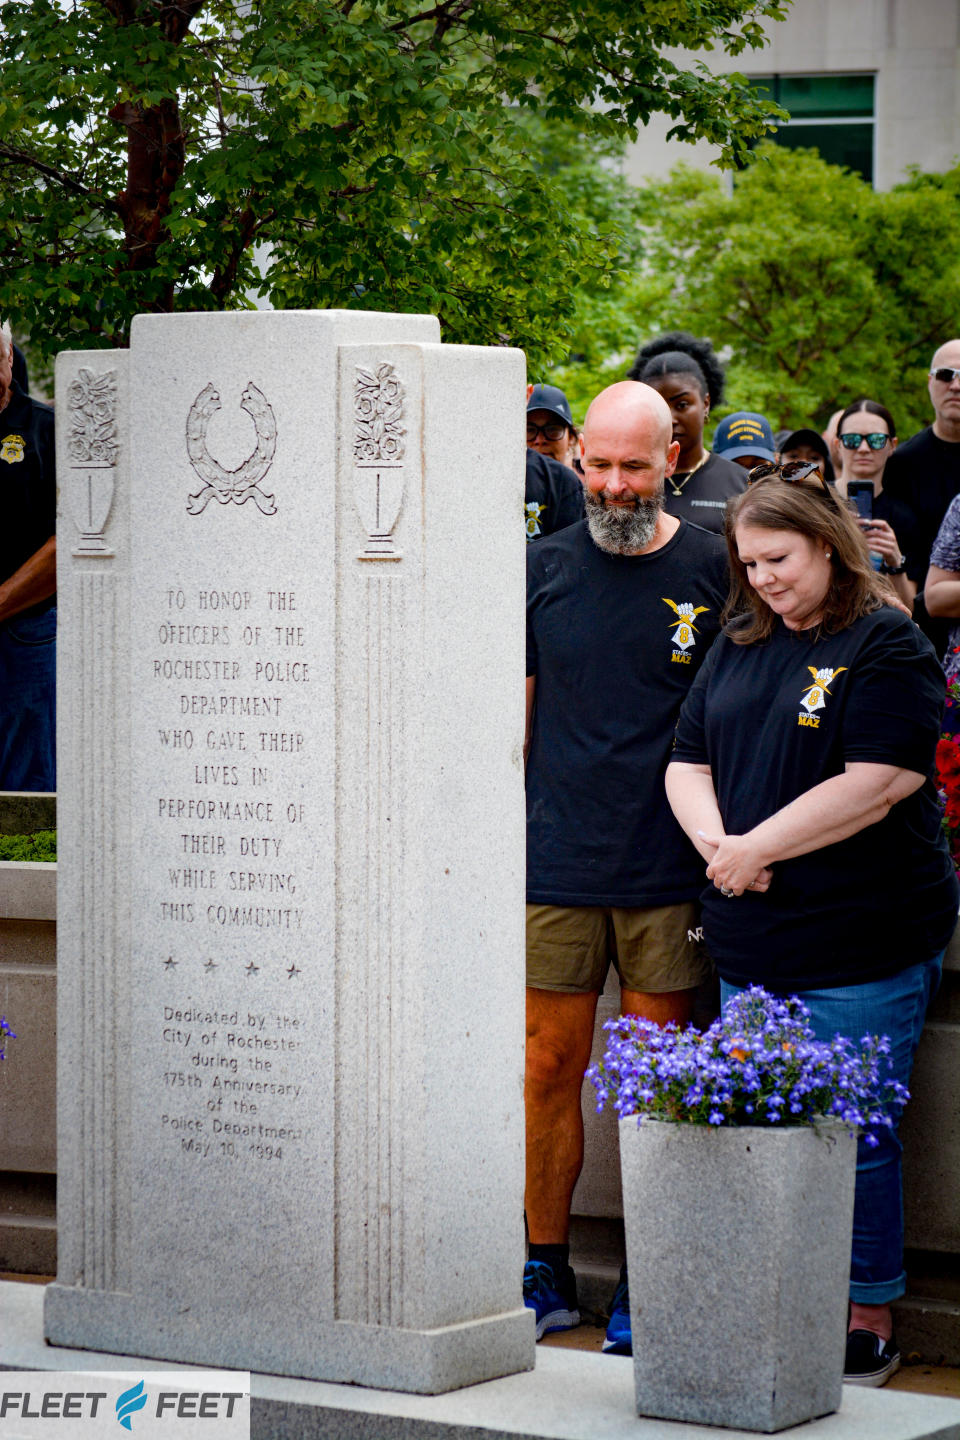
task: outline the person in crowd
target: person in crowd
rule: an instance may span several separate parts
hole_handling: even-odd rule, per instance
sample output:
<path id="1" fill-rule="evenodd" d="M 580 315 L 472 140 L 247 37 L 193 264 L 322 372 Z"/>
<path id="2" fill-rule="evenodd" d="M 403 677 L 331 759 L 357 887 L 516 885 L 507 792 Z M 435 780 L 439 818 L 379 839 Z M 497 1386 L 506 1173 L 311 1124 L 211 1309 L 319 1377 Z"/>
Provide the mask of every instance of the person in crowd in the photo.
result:
<path id="1" fill-rule="evenodd" d="M 744 490 L 746 474 L 729 459 L 707 451 L 703 442 L 704 428 L 710 411 L 723 397 L 724 370 L 710 343 L 684 332 L 670 332 L 641 347 L 628 378 L 651 385 L 666 401 L 672 413 L 673 439 L 680 446 L 677 469 L 667 476 L 665 506 L 667 513 L 697 524 L 722 535 L 727 502 Z"/>
<path id="2" fill-rule="evenodd" d="M 950 504 L 960 491 L 960 339 L 952 339 L 940 346 L 932 357 L 928 379 L 928 390 L 934 413 L 934 422 L 900 445 L 888 463 L 884 478 L 885 490 L 908 505 L 914 517 L 916 542 L 908 560 L 908 577 L 920 587 L 924 585 L 933 545 Z M 914 615 L 942 655 L 950 629 L 942 617 L 946 611 L 932 618 L 924 603 L 925 590 L 917 599 Z"/>
<path id="3" fill-rule="evenodd" d="M 576 472 L 550 457 L 528 448 L 525 457 L 525 494 L 524 511 L 526 539 L 528 543 L 538 540 L 582 519 L 584 511 L 582 485 Z"/>
<path id="4" fill-rule="evenodd" d="M 555 386 L 537 384 L 528 387 L 527 414 L 527 446 L 572 469 L 579 454 L 578 433 L 573 421 L 571 408 L 564 392 Z"/>
<path id="5" fill-rule="evenodd" d="M 747 471 L 762 463 L 775 461 L 776 456 L 775 443 L 770 423 L 760 413 L 739 411 L 725 417 L 718 425 L 714 435 L 712 450 L 714 454 L 730 461 Z"/>
<path id="6" fill-rule="evenodd" d="M 706 658 L 682 710 L 666 786 L 675 815 L 706 863 L 707 886 L 702 895 L 705 941 L 720 974 L 722 1002 L 754 983 L 779 996 L 798 995 L 809 1008 L 817 1037 L 889 1035 L 895 1078 L 906 1086 L 926 1010 L 938 982 L 942 954 L 956 923 L 960 890 L 942 833 L 933 770 L 943 706 L 943 676 L 929 640 L 892 600 L 887 582 L 871 568 L 855 519 L 816 472 L 799 467 L 758 480 L 732 507 L 728 535 L 733 584 L 725 628 Z M 899 1140 L 884 1130 L 875 1149 L 859 1141 L 845 1379 L 880 1386 L 899 1365 L 889 1306 L 905 1289 Z"/>
<path id="7" fill-rule="evenodd" d="M 26 358 L 23 352 L 14 341 L 13 348 L 12 379 L 26 395 L 29 391 L 29 384 Z"/>
<path id="8" fill-rule="evenodd" d="M 837 437 L 837 433 L 840 417 L 843 413 L 842 409 L 837 409 L 831 415 L 824 429 L 821 433 L 821 438 L 826 446 L 831 464 L 835 475 L 839 475 L 842 465 L 842 450 Z"/>
<path id="9" fill-rule="evenodd" d="M 779 431 L 777 435 L 778 449 L 778 459 L 784 463 L 797 462 L 813 462 L 819 467 L 828 482 L 833 482 L 835 474 L 827 445 L 819 433 L 810 428 L 803 427 L 792 431 Z"/>
<path id="10" fill-rule="evenodd" d="M 54 791 L 56 784 L 55 748 L 56 508 L 54 421 L 52 409 L 28 397 L 13 379 L 14 349 L 8 324 L 0 325 L 0 482 L 5 504 L 0 552 L 0 791 Z"/>
<path id="11" fill-rule="evenodd" d="M 711 972 L 699 944 L 695 896 L 700 886 L 701 862 L 670 814 L 662 784 L 679 707 L 718 629 L 727 585 L 726 549 L 720 538 L 665 512 L 663 491 L 680 453 L 667 403 L 649 386 L 626 380 L 603 390 L 588 410 L 581 439 L 586 518 L 528 550 L 527 651 L 527 874 L 526 1215 L 530 1247 L 524 1278 L 524 1302 L 535 1312 L 537 1337 L 579 1324 L 575 1277 L 569 1265 L 568 1226 L 572 1193 L 583 1162 L 582 1080 L 590 1057 L 596 1007 L 611 962 L 619 971 L 623 1010 L 662 1023 L 689 1020 L 696 989 Z M 604 1348 L 629 1354 L 630 1326 L 626 1281 L 620 1277 Z"/>
<path id="12" fill-rule="evenodd" d="M 939 622 L 960 622 L 960 494 L 950 502 L 932 549 L 924 590 L 925 609 L 928 616 Z M 943 666 L 946 679 L 949 683 L 960 678 L 960 623 L 953 623 L 947 632 Z"/>
<path id="13" fill-rule="evenodd" d="M 839 416 L 837 431 L 842 460 L 842 468 L 836 482 L 837 492 L 847 500 L 849 482 L 868 482 L 872 487 L 869 507 L 870 517 L 859 520 L 879 572 L 888 577 L 901 601 L 910 609 L 916 594 L 916 583 L 909 578 L 907 552 L 913 543 L 914 523 L 912 514 L 904 502 L 889 495 L 883 488 L 884 469 L 897 444 L 894 421 L 890 411 L 883 405 L 868 399 L 859 399 L 851 403 Z"/>

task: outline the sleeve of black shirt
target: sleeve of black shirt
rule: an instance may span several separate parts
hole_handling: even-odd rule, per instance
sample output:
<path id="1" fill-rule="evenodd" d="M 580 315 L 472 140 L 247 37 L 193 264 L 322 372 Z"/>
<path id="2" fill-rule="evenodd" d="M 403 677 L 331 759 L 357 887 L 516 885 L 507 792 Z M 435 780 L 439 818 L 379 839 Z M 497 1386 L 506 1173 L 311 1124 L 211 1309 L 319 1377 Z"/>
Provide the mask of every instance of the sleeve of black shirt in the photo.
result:
<path id="1" fill-rule="evenodd" d="M 50 407 L 36 402 L 34 408 L 34 440 L 39 458 L 42 489 L 38 510 L 43 519 L 47 539 L 56 533 L 56 478 L 54 413 Z"/>
<path id="2" fill-rule="evenodd" d="M 943 672 L 930 645 L 911 621 L 892 610 L 881 612 L 890 622 L 877 626 L 853 667 L 843 722 L 843 752 L 845 761 L 880 763 L 901 767 L 925 775 L 930 775 L 941 726 L 945 686 Z"/>
<path id="3" fill-rule="evenodd" d="M 552 533 L 580 521 L 584 515 L 583 488 L 579 477 L 574 470 L 549 457 L 545 457 L 549 469 L 554 497 L 555 512 L 550 529 Z"/>
<path id="4" fill-rule="evenodd" d="M 725 642 L 721 634 L 713 644 L 694 681 L 682 705 L 676 727 L 673 751 L 670 758 L 684 763 L 709 764 L 706 736 L 706 697 L 709 680 Z"/>
<path id="5" fill-rule="evenodd" d="M 539 584 L 540 568 L 536 562 L 537 550 L 535 546 L 527 549 L 527 599 L 526 622 L 526 674 L 528 678 L 537 674 L 538 666 L 537 645 L 533 620 L 533 612 L 536 593 Z"/>

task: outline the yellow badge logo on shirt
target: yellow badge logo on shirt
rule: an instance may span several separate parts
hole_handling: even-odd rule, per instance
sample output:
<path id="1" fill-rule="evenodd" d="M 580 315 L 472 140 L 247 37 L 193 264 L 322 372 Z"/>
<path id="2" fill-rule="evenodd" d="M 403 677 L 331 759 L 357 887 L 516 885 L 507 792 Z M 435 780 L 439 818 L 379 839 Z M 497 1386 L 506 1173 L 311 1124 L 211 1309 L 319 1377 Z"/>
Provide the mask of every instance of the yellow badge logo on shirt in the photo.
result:
<path id="1" fill-rule="evenodd" d="M 9 434 L 0 441 L 0 459 L 8 463 L 18 463 L 24 461 L 24 438 L 17 434 Z"/>
<path id="2" fill-rule="evenodd" d="M 819 728 L 820 718 L 815 712 L 825 708 L 825 697 L 831 696 L 830 686 L 835 678 L 849 668 L 841 667 L 834 669 L 827 667 L 817 669 L 811 665 L 806 667 L 813 678 L 811 683 L 806 685 L 800 704 L 805 712 L 798 715 L 798 725 L 808 728 Z"/>
<path id="3" fill-rule="evenodd" d="M 696 644 L 696 617 L 710 609 L 704 606 L 695 607 L 691 602 L 676 602 L 666 597 L 661 597 L 665 603 L 673 609 L 678 620 L 669 622 L 669 626 L 674 632 L 671 638 L 675 648 L 671 657 L 672 662 L 690 664 L 691 660 L 690 651 Z"/>
<path id="4" fill-rule="evenodd" d="M 526 537 L 528 542 L 542 534 L 538 518 L 546 510 L 547 506 L 533 502 L 525 503 L 526 529 Z"/>

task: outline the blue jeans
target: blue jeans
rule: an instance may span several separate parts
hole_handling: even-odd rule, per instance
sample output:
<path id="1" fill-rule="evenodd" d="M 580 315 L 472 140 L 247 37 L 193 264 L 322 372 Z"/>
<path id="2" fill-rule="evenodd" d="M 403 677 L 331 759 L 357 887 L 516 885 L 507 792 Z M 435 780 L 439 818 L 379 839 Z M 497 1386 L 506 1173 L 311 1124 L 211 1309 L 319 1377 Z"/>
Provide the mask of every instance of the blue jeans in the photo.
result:
<path id="1" fill-rule="evenodd" d="M 811 1025 L 818 1039 L 829 1041 L 838 1033 L 855 1041 L 866 1034 L 888 1035 L 891 1042 L 892 1077 L 908 1087 L 913 1062 L 928 1006 L 939 985 L 942 953 L 930 961 L 917 964 L 884 979 L 856 985 L 802 992 L 799 997 L 811 1012 Z M 850 1299 L 860 1304 L 885 1305 L 903 1295 L 907 1282 L 903 1266 L 903 1213 L 901 1171 L 902 1146 L 895 1129 L 878 1132 L 879 1145 L 873 1149 L 858 1141 L 850 1290 Z M 741 989 L 721 980 L 721 1003 L 723 1007 Z"/>
<path id="2" fill-rule="evenodd" d="M 56 606 L 39 613 L 15 616 L 0 625 L 0 791 L 56 791 L 55 734 Z"/>

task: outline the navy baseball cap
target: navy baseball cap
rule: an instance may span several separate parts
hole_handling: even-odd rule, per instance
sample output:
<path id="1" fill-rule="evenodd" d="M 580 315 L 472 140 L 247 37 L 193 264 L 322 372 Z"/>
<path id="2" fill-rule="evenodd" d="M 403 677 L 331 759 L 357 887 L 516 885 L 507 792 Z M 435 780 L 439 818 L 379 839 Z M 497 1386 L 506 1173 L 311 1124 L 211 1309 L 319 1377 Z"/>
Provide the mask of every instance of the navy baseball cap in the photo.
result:
<path id="1" fill-rule="evenodd" d="M 526 408 L 528 412 L 536 410 L 543 410 L 556 415 L 570 427 L 574 427 L 572 412 L 568 401 L 563 391 L 556 387 L 548 385 L 536 384 L 531 389 Z"/>
<path id="2" fill-rule="evenodd" d="M 775 446 L 771 426 L 764 416 L 755 412 L 736 412 L 723 419 L 717 427 L 711 448 L 713 452 L 731 460 L 746 456 L 755 456 L 759 459 L 771 461 L 775 459 Z"/>

